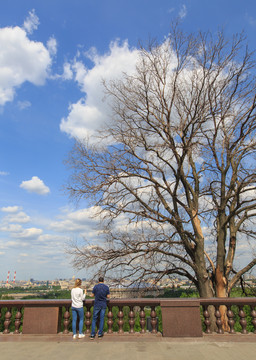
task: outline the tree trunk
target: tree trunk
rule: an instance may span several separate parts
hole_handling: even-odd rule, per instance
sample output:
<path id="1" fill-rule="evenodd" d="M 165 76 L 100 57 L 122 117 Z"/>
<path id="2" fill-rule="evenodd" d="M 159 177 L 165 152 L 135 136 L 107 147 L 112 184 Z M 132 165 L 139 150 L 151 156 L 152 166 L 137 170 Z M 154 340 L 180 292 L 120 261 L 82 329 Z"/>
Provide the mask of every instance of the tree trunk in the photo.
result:
<path id="1" fill-rule="evenodd" d="M 199 291 L 200 297 L 205 298 L 210 298 L 214 297 L 213 290 L 211 285 L 211 281 L 208 279 L 206 281 L 204 280 L 199 287 Z M 216 319 L 215 314 L 215 310 L 214 306 L 208 306 L 208 310 L 210 323 L 210 328 L 211 332 L 213 332 L 217 330 Z"/>
<path id="2" fill-rule="evenodd" d="M 217 297 L 224 298 L 228 297 L 228 294 L 226 286 L 227 284 L 226 278 L 225 278 L 223 273 L 220 270 L 219 266 L 217 266 L 216 271 L 216 277 L 215 275 L 216 281 L 216 293 Z M 219 307 L 220 315 L 221 313 L 222 329 L 225 331 L 229 331 L 229 328 L 227 314 L 227 310 L 226 306 L 222 305 Z"/>
<path id="3" fill-rule="evenodd" d="M 200 250 L 200 243 L 199 243 L 196 250 L 195 255 L 195 259 L 197 266 L 197 273 L 196 273 L 198 281 L 198 288 L 199 294 L 201 298 L 210 298 L 214 297 L 214 292 L 211 281 L 209 278 L 206 268 L 205 263 L 205 259 L 203 245 L 202 243 L 202 247 Z M 211 332 L 216 331 L 217 327 L 216 325 L 215 310 L 213 306 L 209 306 L 208 309 L 210 324 L 211 322 L 210 328 Z"/>

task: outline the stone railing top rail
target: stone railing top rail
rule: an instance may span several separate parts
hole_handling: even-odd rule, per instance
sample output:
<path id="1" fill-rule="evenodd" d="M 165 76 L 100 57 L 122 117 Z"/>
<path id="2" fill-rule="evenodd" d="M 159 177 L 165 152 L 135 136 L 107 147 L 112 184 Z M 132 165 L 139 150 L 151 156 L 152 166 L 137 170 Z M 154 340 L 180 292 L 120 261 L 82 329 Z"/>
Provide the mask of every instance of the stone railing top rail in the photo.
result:
<path id="1" fill-rule="evenodd" d="M 256 306 L 256 297 L 240 297 L 238 298 L 200 298 L 199 300 L 201 305 L 247 305 Z"/>
<path id="2" fill-rule="evenodd" d="M 56 300 L 52 299 L 23 299 L 25 300 L 20 300 L 0 300 L 0 307 L 7 306 L 17 306 L 15 305 L 24 306 L 61 306 L 71 306 L 71 299 L 60 299 Z M 126 306 L 124 305 L 130 306 L 135 305 L 142 306 L 157 306 L 161 304 L 161 299 L 138 299 L 134 298 L 128 299 L 118 299 L 112 298 L 108 300 L 109 305 L 116 306 Z M 84 301 L 85 304 L 93 305 L 95 299 L 91 298 Z"/>
<path id="3" fill-rule="evenodd" d="M 243 297 L 241 298 L 141 298 L 119 299 L 112 298 L 108 301 L 109 305 L 116 306 L 133 306 L 157 306 L 161 305 L 178 306 L 185 306 L 193 303 L 203 305 L 247 305 L 256 306 L 256 297 L 249 297 L 245 298 Z M 22 300 L 0 300 L 0 307 L 9 306 L 44 306 L 48 307 L 57 306 L 71 306 L 71 299 L 30 299 L 32 300 L 26 299 Z M 85 304 L 93 305 L 95 299 L 91 298 L 85 300 Z"/>

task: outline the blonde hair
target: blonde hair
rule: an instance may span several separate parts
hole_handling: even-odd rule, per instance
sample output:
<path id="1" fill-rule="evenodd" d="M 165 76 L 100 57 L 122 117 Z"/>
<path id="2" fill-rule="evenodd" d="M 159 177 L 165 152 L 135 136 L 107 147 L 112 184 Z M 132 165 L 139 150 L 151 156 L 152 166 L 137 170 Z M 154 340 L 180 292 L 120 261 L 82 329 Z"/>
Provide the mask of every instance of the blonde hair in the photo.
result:
<path id="1" fill-rule="evenodd" d="M 81 278 L 80 280 L 79 278 L 75 280 L 75 288 L 80 287 L 82 283 Z"/>

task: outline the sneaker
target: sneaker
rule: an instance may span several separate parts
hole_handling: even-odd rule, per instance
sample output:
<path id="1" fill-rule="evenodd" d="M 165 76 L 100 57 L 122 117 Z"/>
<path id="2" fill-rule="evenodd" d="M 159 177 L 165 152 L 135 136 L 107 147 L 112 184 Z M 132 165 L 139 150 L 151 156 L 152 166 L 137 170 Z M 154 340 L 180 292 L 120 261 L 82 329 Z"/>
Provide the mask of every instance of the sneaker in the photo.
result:
<path id="1" fill-rule="evenodd" d="M 95 338 L 95 335 L 91 335 L 90 338 L 92 340 L 96 339 Z"/>
<path id="2" fill-rule="evenodd" d="M 103 334 L 99 334 L 98 337 L 100 339 L 104 338 L 103 337 Z"/>
<path id="3" fill-rule="evenodd" d="M 73 336 L 73 339 L 76 339 L 77 337 L 77 335 L 75 333 Z"/>
<path id="4" fill-rule="evenodd" d="M 80 339 L 85 337 L 85 335 L 83 334 L 79 334 L 78 337 Z"/>

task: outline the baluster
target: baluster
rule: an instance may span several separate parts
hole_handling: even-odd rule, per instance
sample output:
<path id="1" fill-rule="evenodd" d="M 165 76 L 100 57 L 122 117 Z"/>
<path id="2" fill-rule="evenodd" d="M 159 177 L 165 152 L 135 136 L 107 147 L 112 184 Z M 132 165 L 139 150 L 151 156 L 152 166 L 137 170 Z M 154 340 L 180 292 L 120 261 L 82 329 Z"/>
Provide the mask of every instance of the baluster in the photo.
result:
<path id="1" fill-rule="evenodd" d="M 113 333 L 112 326 L 113 328 L 113 317 L 112 306 L 109 305 L 109 310 L 107 315 L 108 319 L 107 322 L 108 326 L 108 330 L 107 333 L 109 334 Z"/>
<path id="2" fill-rule="evenodd" d="M 133 306 L 130 306 L 129 309 L 130 309 L 129 313 L 128 317 L 129 315 L 129 324 L 130 328 L 129 332 L 132 333 L 134 333 L 135 318 L 135 314 L 133 310 Z"/>
<path id="3" fill-rule="evenodd" d="M 157 333 L 157 328 L 156 330 L 157 325 L 157 321 L 156 316 L 155 306 L 152 306 L 151 311 L 151 319 L 152 333 Z"/>
<path id="4" fill-rule="evenodd" d="M 246 315 L 243 309 L 243 305 L 239 305 L 239 314 L 240 320 L 239 322 L 242 328 L 241 334 L 242 332 L 242 334 L 246 334 L 249 332 L 246 329 L 247 322 L 246 319 Z"/>
<path id="5" fill-rule="evenodd" d="M 219 305 L 215 306 L 215 310 L 216 324 L 218 328 L 217 331 L 218 334 L 224 334 L 224 332 L 222 328 L 222 324 L 220 311 L 219 310 L 219 306 L 217 306 Z"/>
<path id="6" fill-rule="evenodd" d="M 117 315 L 118 319 L 118 322 L 117 320 L 119 328 L 118 333 L 124 333 L 123 328 L 124 321 L 123 320 L 124 315 L 123 312 L 122 307 L 118 307 L 119 309 L 119 311 Z"/>
<path id="7" fill-rule="evenodd" d="M 229 333 L 231 334 L 235 334 L 234 325 L 235 323 L 234 318 L 234 314 L 232 310 L 231 309 L 231 305 L 228 305 L 227 307 L 227 311 L 228 323 L 230 328 Z"/>
<path id="8" fill-rule="evenodd" d="M 20 329 L 21 321 L 22 314 L 21 312 L 21 308 L 19 307 L 18 306 L 17 311 L 15 317 L 15 329 L 14 334 L 20 334 L 19 327 Z"/>
<path id="9" fill-rule="evenodd" d="M 146 325 L 145 316 L 144 308 L 141 308 L 140 314 L 138 315 L 140 315 L 140 319 L 141 333 L 145 333 L 146 332 L 145 329 L 145 323 Z"/>
<path id="10" fill-rule="evenodd" d="M 208 334 L 212 333 L 211 332 L 210 328 L 211 324 L 210 318 L 210 314 L 208 310 L 208 306 L 207 305 L 203 305 L 203 309 L 204 323 L 206 327 L 205 333 Z"/>
<path id="11" fill-rule="evenodd" d="M 7 308 L 7 311 L 5 315 L 4 327 L 5 329 L 3 332 L 3 334 L 7 334 L 10 333 L 9 327 L 11 322 L 11 316 L 12 316 L 11 312 L 11 308 Z"/>
<path id="12" fill-rule="evenodd" d="M 64 329 L 63 334 L 68 334 L 69 332 L 68 327 L 70 322 L 69 317 L 70 319 L 70 314 L 69 309 L 70 311 L 70 306 L 68 306 L 65 308 L 66 310 L 64 314 L 64 322 L 63 320 Z"/>
<path id="13" fill-rule="evenodd" d="M 86 305 L 85 321 L 85 326 L 86 328 L 85 333 L 88 334 L 90 333 L 91 318 L 90 305 Z"/>
<path id="14" fill-rule="evenodd" d="M 256 312 L 253 305 L 252 307 L 251 305 L 251 313 L 252 319 L 252 323 L 254 327 L 254 332 L 256 335 Z"/>

